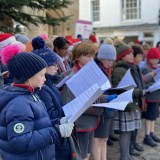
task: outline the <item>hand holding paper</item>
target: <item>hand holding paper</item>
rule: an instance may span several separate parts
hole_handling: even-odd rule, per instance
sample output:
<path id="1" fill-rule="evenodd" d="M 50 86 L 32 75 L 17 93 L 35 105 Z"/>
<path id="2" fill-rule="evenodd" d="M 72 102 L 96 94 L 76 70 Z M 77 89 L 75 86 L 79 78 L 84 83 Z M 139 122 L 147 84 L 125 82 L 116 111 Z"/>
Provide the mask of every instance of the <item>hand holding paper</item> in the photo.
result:
<path id="1" fill-rule="evenodd" d="M 132 89 L 130 90 L 125 92 L 119 95 L 118 96 L 118 97 L 112 100 L 108 103 L 104 103 L 94 104 L 92 106 L 100 107 L 104 107 L 120 110 L 124 110 L 127 105 L 132 102 L 133 102 L 132 96 L 133 92 L 134 89 Z"/>

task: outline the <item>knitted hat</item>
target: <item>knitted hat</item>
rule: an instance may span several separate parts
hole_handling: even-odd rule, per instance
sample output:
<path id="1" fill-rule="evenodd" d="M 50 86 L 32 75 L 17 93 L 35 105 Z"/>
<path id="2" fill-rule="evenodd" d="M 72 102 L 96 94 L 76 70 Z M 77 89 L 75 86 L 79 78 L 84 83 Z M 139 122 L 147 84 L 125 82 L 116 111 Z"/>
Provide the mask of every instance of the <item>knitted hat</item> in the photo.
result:
<path id="1" fill-rule="evenodd" d="M 0 36 L 0 50 L 6 46 L 14 42 L 16 42 L 16 40 L 14 36 L 12 34 L 8 33 L 1 33 Z"/>
<path id="2" fill-rule="evenodd" d="M 54 52 L 49 48 L 45 46 L 45 41 L 39 36 L 34 38 L 33 37 L 32 43 L 33 49 L 33 53 L 37 55 L 42 58 L 46 62 L 48 66 L 50 66 L 54 65 L 58 63 L 58 60 L 56 55 L 55 52 Z"/>
<path id="3" fill-rule="evenodd" d="M 29 42 L 29 38 L 22 34 L 15 34 L 15 36 L 16 40 L 24 44 L 27 44 L 25 43 Z"/>
<path id="4" fill-rule="evenodd" d="M 147 59 L 160 59 L 160 50 L 159 52 L 158 48 L 151 48 L 150 50 L 149 48 L 147 55 Z"/>
<path id="5" fill-rule="evenodd" d="M 95 36 L 91 34 L 89 37 L 89 40 L 93 42 L 93 43 L 97 43 L 96 37 Z"/>
<path id="6" fill-rule="evenodd" d="M 1 53 L 2 59 L 4 64 L 7 64 L 8 68 L 9 71 L 14 78 L 14 82 L 17 83 L 23 83 L 30 78 L 47 66 L 47 65 L 43 59 L 36 55 L 32 53 L 29 54 L 24 52 L 20 53 L 19 54 L 19 50 L 18 46 L 14 45 L 9 45 L 3 49 Z"/>
<path id="7" fill-rule="evenodd" d="M 117 60 L 121 59 L 121 58 L 130 53 L 133 53 L 133 49 L 129 46 L 125 44 L 120 44 L 116 46 L 115 46 L 117 54 Z"/>
<path id="8" fill-rule="evenodd" d="M 102 44 L 99 49 L 98 52 L 97 58 L 100 59 L 112 60 L 116 60 L 116 51 L 114 47 L 112 45 L 108 44 Z"/>

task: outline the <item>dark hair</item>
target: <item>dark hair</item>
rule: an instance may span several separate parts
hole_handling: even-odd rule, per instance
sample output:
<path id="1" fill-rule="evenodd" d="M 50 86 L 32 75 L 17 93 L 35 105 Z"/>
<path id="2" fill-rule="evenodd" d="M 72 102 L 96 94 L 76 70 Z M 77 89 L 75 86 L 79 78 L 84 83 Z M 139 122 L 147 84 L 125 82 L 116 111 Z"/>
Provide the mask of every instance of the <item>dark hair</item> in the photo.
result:
<path id="1" fill-rule="evenodd" d="M 134 53 L 133 54 L 135 58 L 137 55 L 138 54 L 142 54 L 143 56 L 143 50 L 141 49 L 142 48 L 136 45 L 132 46 L 133 51 Z"/>
<path id="2" fill-rule="evenodd" d="M 63 37 L 57 37 L 53 42 L 54 48 L 54 52 L 56 47 L 59 49 L 63 48 L 66 44 L 69 44 L 70 45 L 69 41 L 66 41 L 68 40 Z"/>
<path id="3" fill-rule="evenodd" d="M 158 48 L 158 46 L 160 43 L 160 41 L 158 41 L 156 45 L 156 48 Z"/>

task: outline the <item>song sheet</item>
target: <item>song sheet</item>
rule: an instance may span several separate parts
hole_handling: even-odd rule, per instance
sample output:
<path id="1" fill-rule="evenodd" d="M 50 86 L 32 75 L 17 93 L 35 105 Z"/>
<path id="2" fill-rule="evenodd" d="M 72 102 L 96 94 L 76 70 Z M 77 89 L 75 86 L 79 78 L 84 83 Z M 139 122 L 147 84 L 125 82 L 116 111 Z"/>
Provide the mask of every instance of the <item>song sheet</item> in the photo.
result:
<path id="1" fill-rule="evenodd" d="M 86 90 L 92 86 L 93 84 L 97 83 L 99 87 L 103 89 L 103 90 L 107 90 L 107 89 L 111 88 L 111 85 L 108 78 L 104 74 L 94 61 L 90 61 L 84 66 L 73 76 L 66 82 L 67 85 L 75 97 L 79 96 L 81 94 Z"/>
<path id="2" fill-rule="evenodd" d="M 132 86 L 137 87 L 137 86 L 131 74 L 131 72 L 129 68 L 127 71 L 117 86 L 117 88 L 121 87 Z"/>
<path id="3" fill-rule="evenodd" d="M 93 104 L 92 106 L 100 107 L 104 107 L 109 108 L 120 110 L 124 110 L 127 105 L 132 102 L 133 102 L 133 97 L 132 99 L 133 90 L 135 89 L 131 89 L 127 91 L 122 93 L 123 94 L 118 95 L 117 98 L 116 98 L 111 101 L 107 103 L 105 103 Z"/>
<path id="4" fill-rule="evenodd" d="M 97 84 L 95 84 L 92 86 L 84 92 L 70 102 L 68 103 L 64 106 L 63 105 L 63 110 L 65 114 L 65 116 L 68 116 L 72 115 L 68 122 L 75 122 L 89 107 L 95 102 L 98 97 L 102 95 L 103 91 L 101 90 Z"/>

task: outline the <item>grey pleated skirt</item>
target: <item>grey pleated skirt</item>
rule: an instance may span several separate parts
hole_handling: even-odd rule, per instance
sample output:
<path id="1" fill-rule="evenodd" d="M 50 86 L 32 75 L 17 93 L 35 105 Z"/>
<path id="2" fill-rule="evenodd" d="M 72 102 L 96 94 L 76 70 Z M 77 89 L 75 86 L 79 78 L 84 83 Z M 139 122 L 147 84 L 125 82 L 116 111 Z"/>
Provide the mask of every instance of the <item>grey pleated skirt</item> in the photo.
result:
<path id="1" fill-rule="evenodd" d="M 116 115 L 115 114 L 114 123 L 114 129 L 117 130 L 125 132 L 126 131 L 133 131 L 133 130 L 141 128 L 141 115 L 140 110 L 135 110 L 137 111 L 131 111 L 127 112 L 123 111 L 118 111 Z"/>

